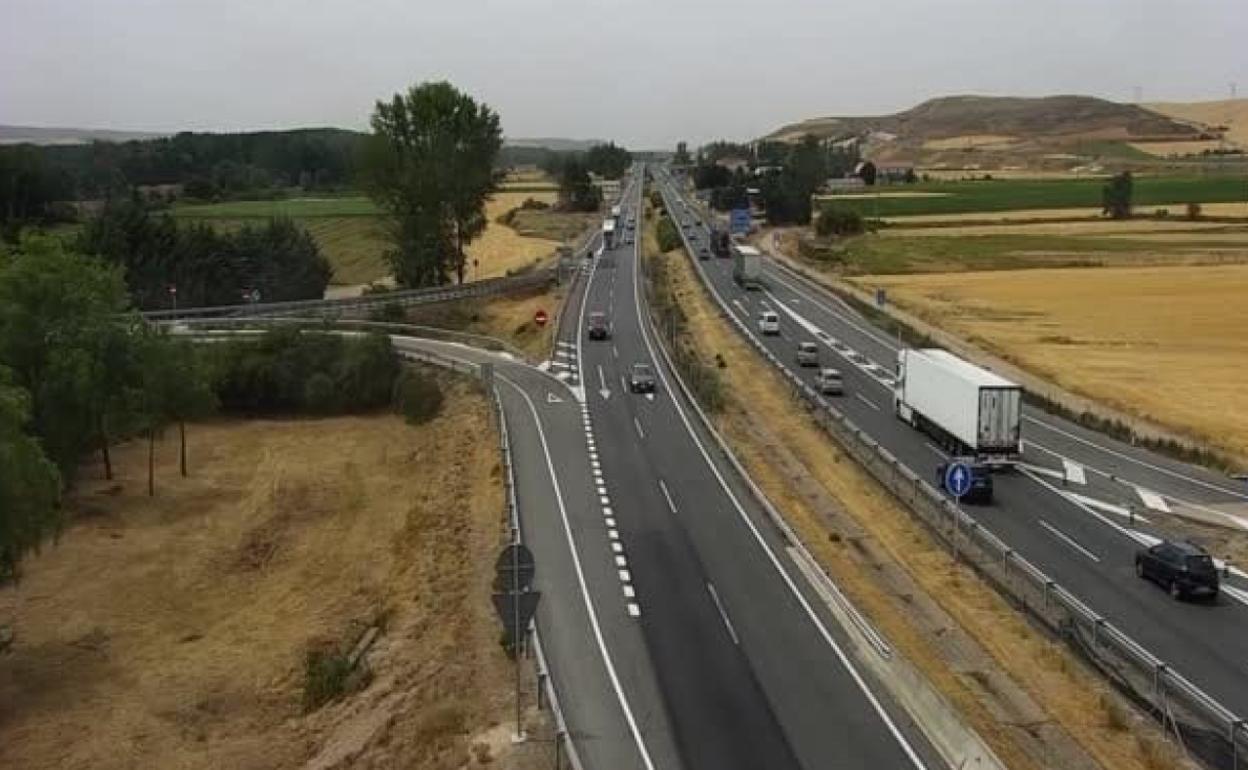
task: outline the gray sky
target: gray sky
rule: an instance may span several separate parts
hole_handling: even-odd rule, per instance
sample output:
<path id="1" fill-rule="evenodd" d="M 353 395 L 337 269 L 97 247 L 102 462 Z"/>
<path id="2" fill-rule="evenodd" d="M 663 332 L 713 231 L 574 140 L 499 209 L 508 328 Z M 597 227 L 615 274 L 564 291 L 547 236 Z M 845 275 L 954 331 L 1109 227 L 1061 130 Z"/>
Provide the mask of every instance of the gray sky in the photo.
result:
<path id="1" fill-rule="evenodd" d="M 633 147 L 670 147 L 676 139 L 749 138 L 794 120 L 821 115 L 890 113 L 932 96 L 959 93 L 1027 95 L 1085 93 L 1128 102 L 1139 85 L 1146 101 L 1226 98 L 1232 81 L 1248 96 L 1248 0 L 767 0 L 307 0 L 0 0 L 0 123 L 147 130 L 231 130 L 318 125 L 364 128 L 374 101 L 421 80 L 447 79 L 498 110 L 508 135 L 612 138 Z"/>

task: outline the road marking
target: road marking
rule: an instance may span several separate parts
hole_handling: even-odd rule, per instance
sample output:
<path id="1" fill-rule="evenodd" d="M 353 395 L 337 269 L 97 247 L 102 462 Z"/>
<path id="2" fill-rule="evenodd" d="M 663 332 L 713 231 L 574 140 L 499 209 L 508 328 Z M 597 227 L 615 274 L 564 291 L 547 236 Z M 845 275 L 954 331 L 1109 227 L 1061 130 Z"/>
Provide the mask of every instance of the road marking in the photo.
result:
<path id="1" fill-rule="evenodd" d="M 597 487 L 598 493 L 601 495 L 605 495 L 607 492 L 606 486 L 600 483 Z"/>
<path id="2" fill-rule="evenodd" d="M 1118 505 L 1083 495 L 1071 492 L 1064 492 L 1065 496 L 1074 500 L 1086 506 L 1109 513 L 1113 514 L 1122 518 L 1131 519 L 1132 513 L 1130 508 Z M 1134 518 L 1136 522 L 1145 523 L 1149 523 L 1149 519 L 1137 514 Z"/>
<path id="3" fill-rule="evenodd" d="M 1101 559 L 1069 536 L 1043 519 L 1039 519 L 1038 523 L 1051 533 L 1080 553 L 1094 562 L 1099 563 Z"/>
<path id="4" fill-rule="evenodd" d="M 605 376 L 601 363 L 597 367 L 600 380 L 600 386 L 599 395 L 605 400 L 609 399 L 611 393 L 609 389 L 606 387 Z"/>
<path id="5" fill-rule="evenodd" d="M 733 299 L 732 303 L 744 317 L 749 318 L 749 314 L 747 309 L 744 306 L 739 299 Z"/>
<path id="6" fill-rule="evenodd" d="M 872 401 L 864 396 L 860 393 L 856 393 L 856 398 L 871 408 L 876 411 L 880 411 L 881 407 L 876 404 Z"/>
<path id="7" fill-rule="evenodd" d="M 613 358 L 618 359 L 619 356 L 617 347 L 613 344 L 612 349 Z"/>
<path id="8" fill-rule="evenodd" d="M 1065 477 L 1068 481 L 1083 485 L 1087 483 L 1085 472 L 1083 466 L 1066 458 L 1062 458 Z"/>
<path id="9" fill-rule="evenodd" d="M 635 428 L 641 439 L 645 439 L 645 434 L 636 416 L 634 416 L 633 420 Z"/>
<path id="10" fill-rule="evenodd" d="M 600 504 L 603 506 L 607 506 L 610 502 L 608 496 L 600 496 Z"/>
<path id="11" fill-rule="evenodd" d="M 1243 604 L 1248 605 L 1248 592 L 1240 588 L 1222 583 L 1220 589 L 1228 596 Z"/>
<path id="12" fill-rule="evenodd" d="M 722 619 L 725 626 L 734 644 L 738 646 L 740 645 L 739 639 L 731 622 L 723 606 L 713 585 L 709 581 L 706 585 L 712 600 Z"/>
<path id="13" fill-rule="evenodd" d="M 612 541 L 610 544 L 613 552 L 618 554 L 623 552 L 623 547 L 621 543 Z"/>
<path id="14" fill-rule="evenodd" d="M 631 583 L 631 575 L 629 571 L 625 569 L 617 570 L 618 576 L 620 581 L 624 583 Z"/>
<path id="15" fill-rule="evenodd" d="M 604 522 L 606 526 L 611 527 L 616 527 L 616 523 L 614 518 L 606 515 Z"/>
<path id="16" fill-rule="evenodd" d="M 603 511 L 604 516 L 609 516 L 607 517 L 613 516 L 613 510 L 609 507 L 603 507 L 602 511 Z"/>
<path id="17" fill-rule="evenodd" d="M 619 536 L 618 531 L 615 529 L 608 529 L 608 538 L 613 541 L 619 541 Z"/>
<path id="18" fill-rule="evenodd" d="M 924 763 L 851 660 L 832 635 L 745 510 L 695 430 L 678 398 L 671 401 L 686 430 L 725 494 L 780 577 L 842 666 L 854 681 L 859 690 L 915 768 L 927 768 Z M 653 361 L 657 362 L 658 357 L 642 316 L 638 275 L 640 261 L 635 258 L 633 268 L 633 302 L 643 341 Z M 655 366 L 659 378 L 668 392 L 672 389 L 662 366 Z M 719 296 L 712 285 L 710 290 Z"/>
<path id="19" fill-rule="evenodd" d="M 928 450 L 934 453 L 943 459 L 948 459 L 949 455 L 929 442 L 925 442 L 924 445 Z"/>
<path id="20" fill-rule="evenodd" d="M 628 566 L 626 557 L 622 555 L 615 555 L 615 563 L 618 568 L 625 568 Z"/>
<path id="21" fill-rule="evenodd" d="M 627 605 L 628 612 L 631 617 L 639 617 L 641 613 L 640 606 L 635 602 L 629 602 Z"/>
<path id="22" fill-rule="evenodd" d="M 500 380 L 507 383 L 520 394 L 526 403 L 535 422 L 548 473 L 550 477 L 570 553 L 589 621 L 609 678 L 627 722 L 641 759 L 647 770 L 656 770 L 627 697 L 624 692 L 606 643 L 587 584 L 582 567 L 548 443 L 535 405 L 528 395 L 515 383 L 501 374 L 495 374 Z"/>
<path id="23" fill-rule="evenodd" d="M 670 510 L 673 514 L 677 513 L 677 508 L 670 493 L 668 488 L 663 479 L 660 478 L 658 482 Z"/>
<path id="24" fill-rule="evenodd" d="M 1136 487 L 1136 492 L 1147 507 L 1158 512 L 1170 513 L 1171 511 L 1165 499 L 1156 493 L 1141 487 Z"/>
<path id="25" fill-rule="evenodd" d="M 626 597 L 631 599 L 635 597 L 635 590 L 631 585 L 625 584 L 623 587 L 623 592 Z"/>
<path id="26" fill-rule="evenodd" d="M 1037 483 L 1069 501 L 1074 505 L 1134 542 L 1149 547 L 1159 542 L 1157 538 L 1142 532 L 1124 527 L 1098 513 L 1088 502 L 1095 502 L 1102 506 L 1109 505 L 1069 492 L 1065 492 L 1021 466 L 1017 469 Z M 1143 520 L 1137 516 L 1136 520 Z"/>

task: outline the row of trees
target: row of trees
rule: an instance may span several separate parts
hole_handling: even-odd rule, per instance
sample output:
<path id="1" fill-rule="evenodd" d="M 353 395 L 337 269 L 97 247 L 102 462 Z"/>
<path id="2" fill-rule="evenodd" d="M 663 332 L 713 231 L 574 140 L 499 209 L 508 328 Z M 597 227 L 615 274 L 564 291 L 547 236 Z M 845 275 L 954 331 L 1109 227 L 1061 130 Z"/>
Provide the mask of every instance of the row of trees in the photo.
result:
<path id="1" fill-rule="evenodd" d="M 258 225 L 248 224 L 234 231 L 220 231 L 204 223 L 182 224 L 167 214 L 152 211 L 141 202 L 133 199 L 111 202 L 85 224 L 78 238 L 77 250 L 122 267 L 135 305 L 144 310 L 169 308 L 172 303 L 171 287 L 176 287 L 178 303 L 185 307 L 242 303 L 244 293 L 258 292 L 263 302 L 322 298 L 332 274 L 332 268 L 309 231 L 287 218 L 277 218 Z"/>
<path id="2" fill-rule="evenodd" d="M 131 307 L 120 267 L 67 250 L 58 238 L 27 236 L 18 247 L 0 250 L 0 584 L 15 577 L 20 559 L 61 526 L 59 496 L 86 453 L 99 452 L 106 479 L 113 475 L 110 447 L 120 439 L 142 435 L 148 442 L 148 492 L 155 494 L 154 455 L 155 437 L 168 426 L 178 426 L 180 441 L 180 473 L 187 476 L 186 421 L 221 409 L 246 415 L 303 412 L 326 414 L 384 407 L 394 401 L 410 418 L 428 419 L 442 401 L 435 385 L 417 376 L 400 378 L 399 365 L 388 336 L 349 337 L 289 330 L 274 331 L 258 339 L 197 347 L 145 323 Z"/>

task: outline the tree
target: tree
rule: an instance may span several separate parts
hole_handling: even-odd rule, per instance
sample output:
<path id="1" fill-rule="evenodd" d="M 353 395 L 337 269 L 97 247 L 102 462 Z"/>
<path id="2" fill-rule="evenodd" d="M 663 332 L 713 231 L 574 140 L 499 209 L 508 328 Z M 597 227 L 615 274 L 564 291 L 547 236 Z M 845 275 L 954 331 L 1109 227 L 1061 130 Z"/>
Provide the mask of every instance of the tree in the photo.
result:
<path id="1" fill-rule="evenodd" d="M 851 209 L 844 209 L 828 203 L 821 210 L 819 216 L 815 223 L 815 229 L 817 234 L 824 237 L 854 235 L 861 234 L 866 227 L 860 213 Z"/>
<path id="2" fill-rule="evenodd" d="M 211 413 L 217 405 L 202 358 L 189 341 L 172 337 L 152 329 L 144 329 L 141 338 L 141 386 L 138 409 L 148 440 L 148 493 L 154 495 L 154 443 L 156 435 L 167 423 L 177 422 L 179 430 L 179 472 L 182 477 L 188 476 L 185 421 Z"/>
<path id="3" fill-rule="evenodd" d="M 1104 185 L 1102 192 L 1103 209 L 1102 214 L 1107 215 L 1114 219 L 1125 219 L 1131 216 L 1133 185 L 1132 175 L 1128 170 L 1113 176 L 1110 181 Z"/>
<path id="4" fill-rule="evenodd" d="M 608 179 L 619 179 L 625 174 L 632 162 L 632 156 L 626 149 L 616 146 L 613 142 L 592 146 L 585 155 L 585 164 L 590 172 Z"/>
<path id="5" fill-rule="evenodd" d="M 454 273 L 462 283 L 465 263 L 464 247 L 484 229 L 484 202 L 497 185 L 495 162 L 503 143 L 498 114 L 445 82 L 431 82 L 412 87 L 406 94 L 397 94 L 388 102 L 378 101 L 371 118 L 372 134 L 367 138 L 361 157 L 362 180 L 367 191 L 391 219 L 390 235 L 394 248 L 387 254 L 398 280 L 408 286 L 443 284 Z"/>
<path id="6" fill-rule="evenodd" d="M 16 578 L 19 560 L 59 528 L 61 520 L 59 504 L 60 478 L 55 466 L 45 455 L 38 441 L 25 431 L 31 417 L 31 400 L 28 392 L 14 383 L 12 371 L 0 366 L 0 585 Z"/>
<path id="7" fill-rule="evenodd" d="M 868 186 L 872 186 L 876 183 L 877 173 L 877 169 L 874 163 L 868 160 L 861 163 L 857 171 L 857 175 L 863 180 L 864 185 Z"/>
<path id="8" fill-rule="evenodd" d="M 569 159 L 561 165 L 559 197 L 561 206 L 567 211 L 596 211 L 601 204 L 601 192 L 594 186 L 586 168 L 577 159 Z"/>

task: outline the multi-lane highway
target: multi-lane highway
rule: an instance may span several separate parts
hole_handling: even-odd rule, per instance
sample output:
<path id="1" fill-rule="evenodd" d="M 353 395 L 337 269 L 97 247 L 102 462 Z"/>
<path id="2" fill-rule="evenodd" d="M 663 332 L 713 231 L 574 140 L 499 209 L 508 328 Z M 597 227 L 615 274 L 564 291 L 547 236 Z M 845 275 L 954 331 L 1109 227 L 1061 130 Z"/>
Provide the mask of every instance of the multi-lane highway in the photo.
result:
<path id="1" fill-rule="evenodd" d="M 1080 597 L 1084 602 L 1237 713 L 1248 714 L 1248 584 L 1237 570 L 1226 583 L 1227 591 L 1217 604 L 1177 603 L 1156 587 L 1135 578 L 1132 555 L 1143 544 L 1156 541 L 1155 522 L 1184 506 L 1211 515 L 1248 500 L 1244 489 L 1225 477 L 1118 442 L 1029 407 L 1024 416 L 1025 453 L 1019 472 L 997 475 L 995 504 L 975 513 L 979 520 L 1018 552 Z M 799 341 L 818 344 L 823 365 L 840 369 L 847 388 L 835 405 L 922 478 L 934 478 L 935 467 L 947 457 L 935 443 L 894 417 L 891 390 L 897 345 L 835 296 L 770 260 L 765 260 L 763 291 L 744 291 L 732 279 L 731 260 L 712 257 L 693 260 L 710 289 L 751 325 L 764 309 L 776 310 L 782 319 L 780 336 L 759 337 L 790 370 L 811 382 L 814 370 L 797 366 L 794 354 Z M 660 175 L 669 211 L 674 212 L 691 253 L 697 255 L 709 240 L 705 224 L 669 176 Z"/>

